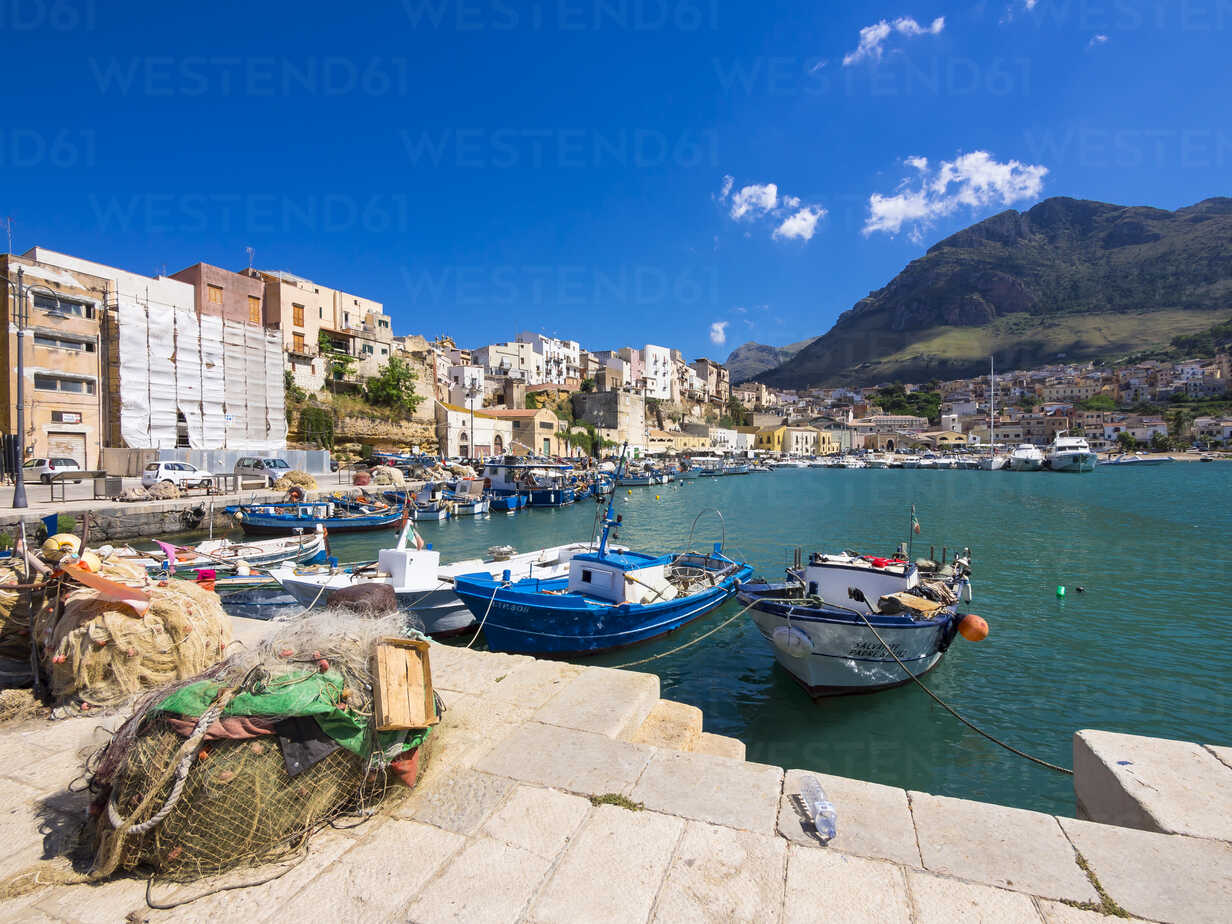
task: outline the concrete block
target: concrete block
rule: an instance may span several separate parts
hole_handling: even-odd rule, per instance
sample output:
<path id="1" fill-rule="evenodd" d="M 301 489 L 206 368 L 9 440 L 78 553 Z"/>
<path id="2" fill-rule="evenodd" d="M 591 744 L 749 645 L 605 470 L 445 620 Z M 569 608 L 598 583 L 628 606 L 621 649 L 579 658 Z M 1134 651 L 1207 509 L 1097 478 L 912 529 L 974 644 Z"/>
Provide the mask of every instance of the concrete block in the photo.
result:
<path id="1" fill-rule="evenodd" d="M 535 719 L 543 723 L 612 737 L 630 737 L 641 726 L 659 699 L 659 679 L 657 675 L 604 668 L 590 667 L 575 677 L 544 706 L 537 711 Z"/>
<path id="2" fill-rule="evenodd" d="M 565 662 L 532 660 L 527 663 L 518 665 L 511 672 L 496 677 L 485 695 L 494 699 L 509 701 L 524 707 L 536 709 L 542 706 L 568 686 L 569 682 L 583 673 L 585 668 Z"/>
<path id="3" fill-rule="evenodd" d="M 551 860 L 481 836 L 472 842 L 435 876 L 405 913 L 405 919 L 421 924 L 437 924 L 441 922 L 465 922 L 469 924 L 502 924 L 519 920 L 525 908 L 551 864 Z"/>
<path id="4" fill-rule="evenodd" d="M 909 796 L 924 868 L 934 871 L 1049 898 L 1082 901 L 1096 901 L 1095 891 L 1077 864 L 1072 847 L 1053 816 L 1020 809 L 913 792 Z"/>
<path id="5" fill-rule="evenodd" d="M 891 864 L 830 851 L 812 849 L 793 844 L 789 848 L 783 924 L 813 924 L 820 921 L 841 921 L 847 924 L 879 924 L 911 920 L 911 913 L 907 889 L 901 869 Z"/>
<path id="6" fill-rule="evenodd" d="M 1042 918 L 1031 897 L 1025 894 L 968 882 L 945 878 L 914 870 L 907 870 L 906 874 L 917 924 L 1026 924 L 1041 924 Z"/>
<path id="7" fill-rule="evenodd" d="M 282 920 L 316 920 L 326 908 L 331 917 L 338 920 L 386 920 L 399 915 L 463 845 L 466 839 L 452 832 L 414 821 L 395 819 L 387 822 L 339 857 L 298 894 L 278 890 L 281 901 L 270 910 Z"/>
<path id="8" fill-rule="evenodd" d="M 442 693 L 447 707 L 441 722 L 434 731 L 431 742 L 431 758 L 424 777 L 425 783 L 442 770 L 452 772 L 461 767 L 468 767 L 519 726 L 528 720 L 534 711 L 512 703 L 457 693 Z"/>
<path id="9" fill-rule="evenodd" d="M 481 831 L 485 836 L 548 859 L 554 858 L 564 847 L 588 815 L 591 807 L 588 799 L 555 790 L 536 787 L 518 786 L 505 803 L 489 818 Z"/>
<path id="10" fill-rule="evenodd" d="M 526 920 L 540 924 L 575 924 L 580 921 L 602 921 L 608 924 L 643 922 L 647 920 L 684 825 L 680 819 L 645 811 L 634 812 L 618 807 L 605 805 L 597 808 L 564 853 L 554 872 L 532 905 Z"/>
<path id="11" fill-rule="evenodd" d="M 703 718 L 702 711 L 694 706 L 669 700 L 660 699 L 642 724 L 631 734 L 631 740 L 642 744 L 685 752 L 694 752 L 702 734 Z"/>
<path id="12" fill-rule="evenodd" d="M 832 849 L 867 857 L 885 859 L 911 866 L 922 866 L 915 828 L 905 790 L 874 783 L 817 773 L 816 777 L 838 813 L 837 835 L 828 846 Z M 789 770 L 785 777 L 778 818 L 778 833 L 792 842 L 807 846 L 820 846 L 820 841 L 799 797 L 801 779 L 809 771 Z"/>
<path id="13" fill-rule="evenodd" d="M 656 749 L 630 796 L 635 801 L 642 802 L 650 809 L 694 819 L 766 834 L 774 833 L 783 772 L 781 768 L 706 755 L 680 753 Z"/>
<path id="14" fill-rule="evenodd" d="M 735 738 L 703 732 L 693 749 L 695 753 L 706 754 L 744 761 L 746 757 L 746 748 L 745 743 Z"/>
<path id="15" fill-rule="evenodd" d="M 1232 846 L 1213 840 L 1147 832 L 1062 817 L 1060 824 L 1109 896 L 1128 912 L 1151 920 L 1184 922 L 1227 921 L 1232 903 Z"/>
<path id="16" fill-rule="evenodd" d="M 434 687 L 440 690 L 482 695 L 490 691 L 498 677 L 506 676 L 519 667 L 529 663 L 534 660 L 526 656 L 481 651 L 443 644 L 433 644 L 429 653 Z"/>
<path id="17" fill-rule="evenodd" d="M 670 924 L 689 921 L 760 922 L 774 919 L 783 902 L 786 844 L 780 838 L 696 822 L 688 822 L 656 904 L 654 920 Z"/>
<path id="18" fill-rule="evenodd" d="M 459 768 L 450 773 L 436 775 L 431 779 L 425 778 L 394 810 L 398 817 L 409 818 L 464 835 L 472 835 L 494 809 L 502 803 L 514 784 L 508 778 L 489 775 L 469 768 Z"/>
<path id="19" fill-rule="evenodd" d="M 516 729 L 475 763 L 476 770 L 582 794 L 629 793 L 651 756 L 651 749 L 595 734 L 531 722 Z"/>
<path id="20" fill-rule="evenodd" d="M 1083 729 L 1074 735 L 1074 786 L 1080 817 L 1096 822 L 1153 831 L 1232 840 L 1232 770 L 1210 751 L 1195 743 Z"/>

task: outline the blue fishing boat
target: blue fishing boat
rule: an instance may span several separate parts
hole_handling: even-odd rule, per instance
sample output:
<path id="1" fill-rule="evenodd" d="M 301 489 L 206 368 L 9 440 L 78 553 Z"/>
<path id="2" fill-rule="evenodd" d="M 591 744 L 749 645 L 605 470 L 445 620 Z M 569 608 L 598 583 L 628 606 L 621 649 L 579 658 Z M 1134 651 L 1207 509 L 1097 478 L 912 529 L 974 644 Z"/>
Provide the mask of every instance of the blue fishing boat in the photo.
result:
<path id="1" fill-rule="evenodd" d="M 397 527 L 402 519 L 405 507 L 390 507 L 387 511 L 368 514 L 348 512 L 340 509 L 333 502 L 245 504 L 227 506 L 224 510 L 236 520 L 247 535 L 284 535 L 297 529 L 314 530 L 320 524 L 330 533 L 372 531 Z"/>
<path id="2" fill-rule="evenodd" d="M 740 582 L 752 576 L 752 567 L 724 556 L 720 542 L 709 553 L 689 552 L 672 555 L 657 555 L 631 551 L 615 552 L 608 549 L 609 534 L 621 521 L 609 501 L 598 550 L 572 557 L 567 576 L 544 579 L 529 577 L 514 581 L 508 571 L 498 579 L 485 571 L 456 577 L 454 590 L 481 623 L 490 650 L 557 656 L 591 654 L 644 641 L 672 631 L 718 607 L 735 593 Z"/>
<path id="3" fill-rule="evenodd" d="M 512 492 L 500 494 L 493 492 L 490 501 L 490 510 L 498 512 L 512 512 L 526 507 L 527 499 L 524 493 L 518 492 Z"/>

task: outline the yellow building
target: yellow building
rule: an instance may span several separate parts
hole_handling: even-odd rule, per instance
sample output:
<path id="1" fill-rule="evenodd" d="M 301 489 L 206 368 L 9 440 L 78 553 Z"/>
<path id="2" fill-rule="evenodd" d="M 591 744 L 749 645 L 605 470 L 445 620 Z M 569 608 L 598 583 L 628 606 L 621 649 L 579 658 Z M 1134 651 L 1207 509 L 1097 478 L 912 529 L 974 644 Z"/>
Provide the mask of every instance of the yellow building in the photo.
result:
<path id="1" fill-rule="evenodd" d="M 784 443 L 788 428 L 782 424 L 776 427 L 765 427 L 757 429 L 754 447 L 755 449 L 768 452 L 782 452 L 784 448 Z"/>
<path id="2" fill-rule="evenodd" d="M 483 413 L 495 418 L 510 421 L 512 441 L 506 451 L 515 455 L 524 455 L 529 452 L 550 456 L 565 456 L 571 454 L 561 423 L 554 412 L 548 408 L 528 409 L 506 409 L 486 408 Z"/>

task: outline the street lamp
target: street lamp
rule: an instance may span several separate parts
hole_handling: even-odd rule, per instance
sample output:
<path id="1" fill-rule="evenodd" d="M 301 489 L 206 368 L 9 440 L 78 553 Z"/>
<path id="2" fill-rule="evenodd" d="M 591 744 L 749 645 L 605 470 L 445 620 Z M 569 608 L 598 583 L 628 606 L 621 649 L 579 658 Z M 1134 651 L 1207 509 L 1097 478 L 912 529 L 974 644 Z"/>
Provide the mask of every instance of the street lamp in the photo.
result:
<path id="1" fill-rule="evenodd" d="M 470 449 L 473 458 L 476 450 L 474 426 L 474 401 L 476 397 L 482 393 L 482 389 L 477 386 L 473 383 L 467 388 L 467 403 L 470 414 Z"/>
<path id="2" fill-rule="evenodd" d="M 59 295 L 53 290 L 40 284 L 29 286 L 24 285 L 24 268 L 19 267 L 15 283 L 6 276 L 0 276 L 15 294 L 16 302 L 16 310 L 14 318 L 17 329 L 17 417 L 16 421 L 18 460 L 15 475 L 12 508 L 17 509 L 28 507 L 24 478 L 25 446 L 24 392 L 24 335 L 28 320 L 28 308 L 25 297 L 36 289 L 45 291 L 56 301 L 58 309 L 61 301 Z"/>

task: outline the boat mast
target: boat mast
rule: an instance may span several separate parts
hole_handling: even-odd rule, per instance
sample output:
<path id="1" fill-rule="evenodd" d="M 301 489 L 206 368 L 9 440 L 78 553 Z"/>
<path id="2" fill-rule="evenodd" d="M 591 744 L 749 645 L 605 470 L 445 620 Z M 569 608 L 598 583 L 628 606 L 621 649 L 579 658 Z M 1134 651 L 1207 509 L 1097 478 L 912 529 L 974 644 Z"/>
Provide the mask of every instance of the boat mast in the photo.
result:
<path id="1" fill-rule="evenodd" d="M 613 516 L 614 510 L 614 499 L 616 495 L 615 484 L 614 484 L 603 522 L 603 527 L 598 552 L 600 559 L 605 555 L 609 531 L 616 522 Z M 622 446 L 622 451 L 618 461 L 616 472 L 614 476 L 614 482 L 618 484 L 624 466 L 628 444 L 627 440 Z"/>
<path id="2" fill-rule="evenodd" d="M 995 460 L 995 392 L 996 388 L 995 379 L 995 355 L 990 355 L 990 410 L 989 415 L 990 437 L 990 470 Z"/>

